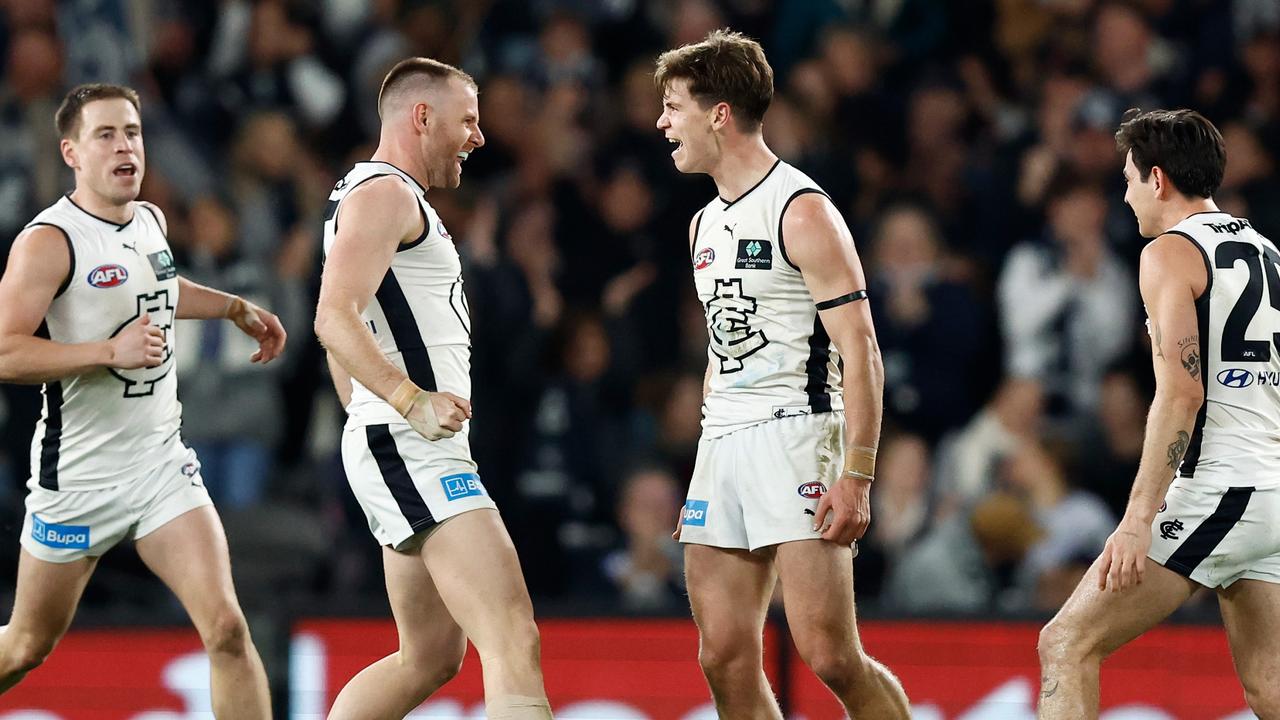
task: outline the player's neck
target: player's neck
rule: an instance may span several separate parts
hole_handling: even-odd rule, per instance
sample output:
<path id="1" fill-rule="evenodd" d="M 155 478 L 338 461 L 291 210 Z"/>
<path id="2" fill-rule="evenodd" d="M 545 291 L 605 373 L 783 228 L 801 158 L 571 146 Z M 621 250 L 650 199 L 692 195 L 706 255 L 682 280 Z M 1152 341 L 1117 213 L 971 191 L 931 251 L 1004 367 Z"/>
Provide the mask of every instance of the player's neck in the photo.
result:
<path id="1" fill-rule="evenodd" d="M 731 202 L 739 198 L 762 181 L 779 159 L 768 147 L 760 134 L 755 134 L 736 143 L 732 146 L 727 143 L 719 161 L 714 169 L 709 173 L 715 181 L 720 198 Z"/>
<path id="2" fill-rule="evenodd" d="M 425 169 L 421 164 L 413 160 L 416 155 L 394 138 L 384 135 L 380 140 L 378 147 L 370 158 L 371 161 L 384 162 L 392 165 L 403 172 L 409 175 L 425 189 L 430 189 Z"/>
<path id="3" fill-rule="evenodd" d="M 123 204 L 115 204 L 98 194 L 82 186 L 77 186 L 70 196 L 71 200 L 83 210 L 97 217 L 119 224 L 126 224 L 132 219 L 134 211 L 133 202 L 129 201 Z"/>
<path id="4" fill-rule="evenodd" d="M 1164 228 L 1172 228 L 1190 216 L 1199 213 L 1220 211 L 1218 207 L 1212 198 L 1196 198 L 1181 199 L 1169 205 L 1161 221 Z"/>

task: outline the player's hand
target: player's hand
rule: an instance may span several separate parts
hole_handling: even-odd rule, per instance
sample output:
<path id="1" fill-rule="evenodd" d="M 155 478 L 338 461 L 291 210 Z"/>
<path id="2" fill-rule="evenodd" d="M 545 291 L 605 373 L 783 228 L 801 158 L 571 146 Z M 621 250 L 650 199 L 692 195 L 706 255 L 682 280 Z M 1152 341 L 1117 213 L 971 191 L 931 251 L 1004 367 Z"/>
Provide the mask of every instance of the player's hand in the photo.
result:
<path id="1" fill-rule="evenodd" d="M 813 527 L 815 531 L 821 531 L 823 539 L 844 545 L 850 545 L 865 534 L 871 518 L 871 510 L 869 496 L 870 480 L 843 475 L 834 481 L 831 488 L 820 499 L 815 515 Z"/>
<path id="2" fill-rule="evenodd" d="M 149 314 L 144 313 L 108 341 L 111 352 L 110 367 L 121 369 L 153 368 L 159 366 L 165 359 L 165 332 L 151 323 Z"/>
<path id="3" fill-rule="evenodd" d="M 471 405 L 469 401 L 451 393 L 440 392 L 418 391 L 404 416 L 413 428 L 427 439 L 431 441 L 452 437 L 461 430 L 465 420 L 471 417 Z"/>
<path id="4" fill-rule="evenodd" d="M 685 507 L 682 505 L 678 513 L 677 520 L 674 532 L 672 534 L 672 539 L 677 541 L 680 539 L 683 522 Z"/>
<path id="5" fill-rule="evenodd" d="M 256 340 L 260 346 L 250 358 L 251 362 L 266 364 L 280 355 L 284 349 L 287 334 L 277 316 L 240 297 L 235 297 L 230 300 L 224 316 L 230 320 L 243 332 Z"/>
<path id="6" fill-rule="evenodd" d="M 1151 529 L 1142 523 L 1125 519 L 1107 540 L 1101 557 L 1098 580 L 1100 590 L 1118 592 L 1141 583 L 1144 577 L 1147 554 L 1151 544 Z"/>

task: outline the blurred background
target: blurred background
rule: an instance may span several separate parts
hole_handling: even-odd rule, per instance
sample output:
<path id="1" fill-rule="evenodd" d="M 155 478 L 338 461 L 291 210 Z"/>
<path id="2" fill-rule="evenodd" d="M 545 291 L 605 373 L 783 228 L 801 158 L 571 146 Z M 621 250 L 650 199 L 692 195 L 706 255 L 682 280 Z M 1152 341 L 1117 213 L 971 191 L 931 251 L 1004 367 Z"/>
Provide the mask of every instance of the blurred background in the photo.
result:
<path id="1" fill-rule="evenodd" d="M 514 537 L 540 617 L 670 617 L 676 633 L 688 631 L 678 546 L 669 537 L 694 462 L 707 343 L 704 319 L 691 282 L 686 234 L 690 216 L 716 192 L 709 178 L 679 176 L 655 122 L 661 107 L 651 76 L 655 55 L 726 25 L 761 40 L 775 71 L 776 95 L 764 127 L 771 148 L 821 183 L 847 218 L 866 269 L 886 371 L 884 430 L 872 525 L 856 564 L 860 613 L 872 618 L 981 618 L 956 630 L 991 638 L 1002 618 L 1042 619 L 1060 606 L 1115 525 L 1137 466 L 1153 383 L 1135 268 L 1143 240 L 1126 205 L 1113 134 L 1124 109 L 1192 106 L 1223 130 L 1229 161 L 1218 205 L 1280 237 L 1280 3 L 1270 0 L 129 0 L 0 0 L 0 252 L 31 217 L 73 186 L 59 155 L 52 116 L 66 89 L 89 80 L 130 84 L 142 94 L 148 166 L 142 196 L 164 209 L 181 271 L 191 279 L 241 294 L 278 312 L 291 335 L 283 361 L 258 369 L 238 333 L 187 320 L 178 349 L 185 438 L 197 451 L 230 539 L 238 587 L 285 709 L 291 688 L 310 676 L 288 660 L 298 618 L 387 617 L 378 550 L 346 485 L 336 443 L 343 419 L 311 328 L 320 270 L 321 211 L 333 182 L 375 146 L 379 81 L 394 62 L 414 54 L 458 64 L 478 79 L 485 146 L 468 161 L 461 189 L 429 193 L 462 254 L 473 323 L 473 453 Z M 86 594 L 77 628 L 182 624 L 183 610 L 125 546 L 106 557 Z M 30 436 L 40 403 L 38 388 L 0 385 L 0 606 L 11 607 Z M 1211 595 L 1186 610 L 1191 619 L 1217 617 Z"/>

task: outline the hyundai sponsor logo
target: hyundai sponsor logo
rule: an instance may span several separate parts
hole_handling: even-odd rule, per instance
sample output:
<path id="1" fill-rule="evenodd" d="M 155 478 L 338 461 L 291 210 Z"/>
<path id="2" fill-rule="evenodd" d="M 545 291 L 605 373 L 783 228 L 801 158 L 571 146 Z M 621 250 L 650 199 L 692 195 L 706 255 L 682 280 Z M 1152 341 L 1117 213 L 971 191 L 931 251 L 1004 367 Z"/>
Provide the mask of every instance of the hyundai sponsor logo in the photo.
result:
<path id="1" fill-rule="evenodd" d="M 691 499 L 686 501 L 682 514 L 681 524 L 691 526 L 705 526 L 708 507 L 708 501 Z"/>
<path id="2" fill-rule="evenodd" d="M 1223 370 L 1217 374 L 1217 381 L 1224 386 L 1238 389 L 1250 386 L 1254 381 L 1254 376 L 1250 371 L 1238 368 L 1229 368 Z"/>
<path id="3" fill-rule="evenodd" d="M 32 536 L 34 540 L 49 547 L 61 549 L 88 549 L 90 542 L 90 526 L 66 525 L 46 522 L 33 513 L 32 518 Z"/>
<path id="4" fill-rule="evenodd" d="M 486 493 L 478 475 L 474 473 L 460 473 L 441 477 L 440 480 L 447 500 L 452 501 L 468 497 L 482 496 Z"/>

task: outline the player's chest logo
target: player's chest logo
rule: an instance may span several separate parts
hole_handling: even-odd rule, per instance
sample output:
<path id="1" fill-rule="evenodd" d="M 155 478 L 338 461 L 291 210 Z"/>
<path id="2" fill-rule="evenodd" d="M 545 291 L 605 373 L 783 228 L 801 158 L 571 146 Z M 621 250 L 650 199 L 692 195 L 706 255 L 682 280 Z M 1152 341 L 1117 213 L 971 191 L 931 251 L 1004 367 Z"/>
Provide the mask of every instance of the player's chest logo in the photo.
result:
<path id="1" fill-rule="evenodd" d="M 147 255 L 147 257 L 158 281 L 162 281 L 171 279 L 177 276 L 176 266 L 172 254 L 167 248 Z"/>
<path id="2" fill-rule="evenodd" d="M 743 369 L 743 360 L 768 345 L 769 341 L 764 332 L 751 326 L 758 308 L 756 298 L 746 295 L 743 291 L 741 278 L 715 280 L 715 296 L 707 302 L 707 310 L 711 350 L 720 359 L 720 372 L 729 374 Z"/>
<path id="3" fill-rule="evenodd" d="M 715 260 L 715 252 L 713 248 L 709 247 L 705 247 L 698 251 L 693 260 L 694 267 L 695 271 L 704 269 L 710 266 Z"/>
<path id="4" fill-rule="evenodd" d="M 95 288 L 104 289 L 117 287 L 123 284 L 128 280 L 129 274 L 127 269 L 121 265 L 112 263 L 100 265 L 92 269 L 86 277 L 87 284 Z"/>
<path id="5" fill-rule="evenodd" d="M 735 268 L 749 270 L 770 270 L 772 266 L 772 245 L 769 240 L 759 239 L 744 239 L 737 240 L 737 253 L 735 259 Z"/>

